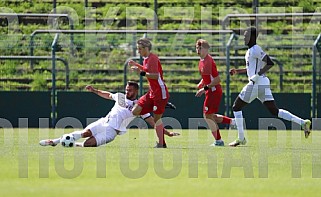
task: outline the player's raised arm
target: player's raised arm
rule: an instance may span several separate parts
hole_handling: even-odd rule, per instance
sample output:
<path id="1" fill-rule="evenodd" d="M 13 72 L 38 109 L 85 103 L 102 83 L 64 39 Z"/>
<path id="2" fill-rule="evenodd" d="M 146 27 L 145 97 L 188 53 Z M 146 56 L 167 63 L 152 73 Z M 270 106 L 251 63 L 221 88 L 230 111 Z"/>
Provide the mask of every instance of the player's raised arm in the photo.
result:
<path id="1" fill-rule="evenodd" d="M 111 100 L 112 98 L 112 93 L 109 93 L 111 92 L 96 89 L 90 85 L 88 85 L 84 88 L 90 92 L 92 92 L 102 97 L 103 98 Z"/>

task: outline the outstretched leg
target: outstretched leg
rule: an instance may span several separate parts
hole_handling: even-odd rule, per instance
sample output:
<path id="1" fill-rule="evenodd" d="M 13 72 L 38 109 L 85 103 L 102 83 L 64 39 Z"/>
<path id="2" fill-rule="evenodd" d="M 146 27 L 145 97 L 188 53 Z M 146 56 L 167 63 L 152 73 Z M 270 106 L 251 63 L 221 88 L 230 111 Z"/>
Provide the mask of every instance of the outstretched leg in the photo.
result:
<path id="1" fill-rule="evenodd" d="M 81 138 L 91 137 L 92 136 L 92 132 L 88 129 L 87 130 L 77 131 L 75 131 L 69 134 L 72 134 L 75 140 L 76 141 Z M 55 139 L 50 139 L 42 140 L 38 143 L 42 146 L 55 146 L 60 143 L 60 139 L 62 138 L 57 138 Z"/>
<path id="2" fill-rule="evenodd" d="M 270 101 L 265 101 L 264 104 L 270 112 L 273 115 L 283 119 L 286 120 L 294 122 L 298 124 L 303 128 L 306 139 L 310 135 L 311 131 L 310 129 L 311 123 L 311 121 L 307 119 L 308 120 L 303 120 L 303 119 L 293 114 L 288 111 L 283 109 L 279 109 L 276 104 L 274 100 Z"/>
<path id="3" fill-rule="evenodd" d="M 180 133 L 168 131 L 165 127 L 163 130 L 164 135 L 166 135 L 170 137 L 177 136 L 181 135 L 180 134 Z"/>
<path id="4" fill-rule="evenodd" d="M 233 125 L 233 126 L 235 125 L 235 121 L 231 118 L 223 115 L 217 114 L 215 114 L 215 121 L 216 123 L 220 123 L 224 124 Z"/>

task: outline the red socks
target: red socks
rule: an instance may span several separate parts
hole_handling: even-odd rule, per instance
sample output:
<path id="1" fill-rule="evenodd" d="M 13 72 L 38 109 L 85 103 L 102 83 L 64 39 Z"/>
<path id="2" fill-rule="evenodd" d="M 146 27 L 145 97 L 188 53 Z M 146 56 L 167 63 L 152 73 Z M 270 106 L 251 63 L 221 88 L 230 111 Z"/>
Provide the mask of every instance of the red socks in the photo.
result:
<path id="1" fill-rule="evenodd" d="M 226 116 L 223 116 L 223 118 L 222 123 L 225 124 L 231 124 L 232 119 Z"/>
<path id="2" fill-rule="evenodd" d="M 220 132 L 219 129 L 216 131 L 212 131 L 212 135 L 214 136 L 215 140 L 220 140 L 221 138 Z"/>
<path id="3" fill-rule="evenodd" d="M 165 143 L 164 132 L 164 128 L 163 124 L 159 124 L 161 125 L 157 125 L 156 128 L 156 133 L 159 140 L 159 144 L 167 144 Z"/>

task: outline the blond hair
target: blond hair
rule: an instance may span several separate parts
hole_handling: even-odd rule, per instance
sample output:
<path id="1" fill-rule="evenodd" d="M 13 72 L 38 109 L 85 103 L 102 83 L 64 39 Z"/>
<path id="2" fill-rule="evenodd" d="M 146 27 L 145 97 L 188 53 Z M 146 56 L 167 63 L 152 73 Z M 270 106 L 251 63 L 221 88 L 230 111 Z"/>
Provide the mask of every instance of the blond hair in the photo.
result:
<path id="1" fill-rule="evenodd" d="M 196 47 L 202 47 L 207 49 L 211 48 L 210 47 L 209 43 L 205 40 L 203 39 L 198 39 L 196 42 Z"/>

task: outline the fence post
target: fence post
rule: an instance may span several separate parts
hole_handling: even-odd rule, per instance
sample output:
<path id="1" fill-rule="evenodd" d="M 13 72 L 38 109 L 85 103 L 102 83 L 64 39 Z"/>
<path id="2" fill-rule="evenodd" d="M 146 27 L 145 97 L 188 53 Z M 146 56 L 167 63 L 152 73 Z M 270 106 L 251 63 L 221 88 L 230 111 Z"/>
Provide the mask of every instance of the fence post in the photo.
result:
<path id="1" fill-rule="evenodd" d="M 234 32 L 230 37 L 226 46 L 226 114 L 229 118 L 230 116 L 230 76 L 229 72 L 230 68 L 230 49 L 233 39 L 234 41 L 235 36 Z"/>
<path id="2" fill-rule="evenodd" d="M 56 121 L 56 56 L 55 54 L 57 49 L 57 45 L 59 37 L 59 35 L 57 32 L 56 34 L 52 44 L 52 127 L 55 127 Z"/>
<path id="3" fill-rule="evenodd" d="M 158 4 L 157 0 L 154 0 L 154 13 L 155 11 L 154 16 L 154 30 L 157 30 L 158 28 L 158 20 L 157 16 L 158 10 Z"/>
<path id="4" fill-rule="evenodd" d="M 316 80 L 317 64 L 316 60 L 317 56 L 317 46 L 319 41 L 320 43 L 321 38 L 321 34 L 319 34 L 313 45 L 312 50 L 313 50 L 312 59 L 313 68 L 312 79 L 312 117 L 315 118 L 316 118 L 317 114 L 316 115 L 317 98 L 316 90 L 317 78 Z"/>

